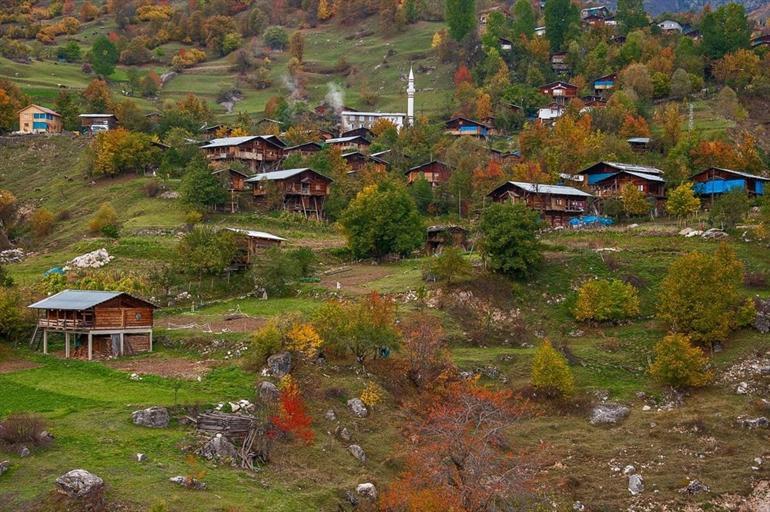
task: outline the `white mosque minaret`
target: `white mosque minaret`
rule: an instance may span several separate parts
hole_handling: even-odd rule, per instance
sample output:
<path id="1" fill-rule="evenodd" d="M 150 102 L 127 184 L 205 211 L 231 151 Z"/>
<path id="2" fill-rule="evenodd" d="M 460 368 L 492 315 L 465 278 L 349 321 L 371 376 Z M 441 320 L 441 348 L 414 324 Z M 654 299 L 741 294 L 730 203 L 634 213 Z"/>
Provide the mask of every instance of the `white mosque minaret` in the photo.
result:
<path id="1" fill-rule="evenodd" d="M 407 97 L 407 126 L 413 126 L 414 122 L 414 98 L 416 89 L 415 88 L 415 83 L 413 71 L 412 66 L 410 66 L 409 77 L 408 75 Z"/>

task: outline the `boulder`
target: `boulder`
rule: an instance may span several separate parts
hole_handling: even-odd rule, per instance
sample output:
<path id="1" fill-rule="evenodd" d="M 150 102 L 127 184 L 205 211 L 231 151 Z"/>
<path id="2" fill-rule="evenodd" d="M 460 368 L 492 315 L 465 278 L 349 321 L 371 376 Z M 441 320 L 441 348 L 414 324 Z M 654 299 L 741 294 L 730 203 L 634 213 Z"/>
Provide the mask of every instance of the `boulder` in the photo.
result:
<path id="1" fill-rule="evenodd" d="M 280 396 L 280 392 L 276 385 L 268 381 L 263 381 L 258 384 L 257 389 L 260 400 L 264 402 L 277 402 Z"/>
<path id="2" fill-rule="evenodd" d="M 345 441 L 349 441 L 353 438 L 349 430 L 345 427 L 338 425 L 335 429 L 335 435 L 341 439 Z"/>
<path id="3" fill-rule="evenodd" d="M 225 437 L 220 434 L 216 434 L 200 449 L 199 454 L 208 460 L 227 461 L 232 461 L 236 460 L 238 456 L 238 452 L 235 446 Z"/>
<path id="4" fill-rule="evenodd" d="M 31 453 L 28 447 L 24 446 L 22 446 L 19 450 L 19 456 L 23 458 L 31 455 Z"/>
<path id="5" fill-rule="evenodd" d="M 626 406 L 620 404 L 608 403 L 604 403 L 596 406 L 592 411 L 590 421 L 591 425 L 608 424 L 617 424 L 628 416 L 630 409 Z"/>
<path id="6" fill-rule="evenodd" d="M 764 334 L 770 333 L 770 299 L 762 299 L 757 297 L 755 300 L 756 318 L 755 316 L 754 326 L 758 331 Z"/>
<path id="7" fill-rule="evenodd" d="M 762 416 L 762 417 L 753 418 L 743 417 L 739 417 L 737 420 L 738 425 L 742 427 L 751 429 L 760 428 L 766 428 L 770 427 L 770 420 L 767 418 Z"/>
<path id="8" fill-rule="evenodd" d="M 709 487 L 698 480 L 691 480 L 686 487 L 685 487 L 679 491 L 684 494 L 694 495 L 710 491 Z"/>
<path id="9" fill-rule="evenodd" d="M 363 401 L 358 398 L 354 398 L 347 401 L 347 405 L 353 415 L 360 418 L 365 418 L 368 414 L 368 410 L 366 406 Z"/>
<path id="10" fill-rule="evenodd" d="M 631 494 L 635 496 L 643 492 L 644 488 L 644 484 L 642 476 L 638 474 L 631 474 L 628 479 L 628 489 Z"/>
<path id="11" fill-rule="evenodd" d="M 377 499 L 378 495 L 377 490 L 374 484 L 367 482 L 368 483 L 363 483 L 356 486 L 356 493 L 363 498 L 368 499 L 373 501 Z"/>
<path id="12" fill-rule="evenodd" d="M 746 395 L 749 391 L 749 387 L 748 383 L 744 382 L 740 382 L 737 386 L 736 391 L 737 394 Z"/>
<path id="13" fill-rule="evenodd" d="M 584 505 L 581 501 L 577 501 L 573 503 L 572 510 L 576 512 L 584 512 L 587 510 L 585 504 Z"/>
<path id="14" fill-rule="evenodd" d="M 363 463 L 367 462 L 366 461 L 366 456 L 364 451 L 358 444 L 353 444 L 348 447 L 348 451 L 358 460 Z"/>
<path id="15" fill-rule="evenodd" d="M 636 473 L 636 468 L 632 465 L 628 465 L 624 467 L 623 472 L 622 470 L 623 475 L 628 476 L 633 474 Z"/>
<path id="16" fill-rule="evenodd" d="M 132 414 L 132 420 L 135 425 L 138 425 L 153 428 L 164 428 L 168 426 L 170 418 L 167 408 L 155 406 L 142 410 L 134 411 Z"/>
<path id="17" fill-rule="evenodd" d="M 3 461 L 0 461 L 0 475 L 1 475 L 8 471 L 8 470 L 10 466 L 10 462 L 7 460 Z"/>
<path id="18" fill-rule="evenodd" d="M 104 482 L 101 478 L 83 469 L 74 469 L 57 478 L 56 485 L 58 492 L 64 494 L 73 499 L 92 499 L 99 498 L 103 492 Z"/>
<path id="19" fill-rule="evenodd" d="M 705 231 L 701 236 L 702 238 L 707 239 L 723 239 L 728 237 L 728 234 L 722 230 L 717 228 L 712 228 Z"/>
<path id="20" fill-rule="evenodd" d="M 281 378 L 290 373 L 292 365 L 292 360 L 290 352 L 281 352 L 270 356 L 267 360 L 267 365 L 271 375 L 278 378 Z"/>
<path id="21" fill-rule="evenodd" d="M 178 485 L 189 488 L 189 489 L 202 490 L 206 488 L 206 483 L 194 478 L 190 478 L 180 475 L 172 477 L 168 480 Z"/>
<path id="22" fill-rule="evenodd" d="M 334 410 L 330 409 L 325 412 L 324 416 L 326 420 L 333 422 L 337 420 L 336 414 Z"/>

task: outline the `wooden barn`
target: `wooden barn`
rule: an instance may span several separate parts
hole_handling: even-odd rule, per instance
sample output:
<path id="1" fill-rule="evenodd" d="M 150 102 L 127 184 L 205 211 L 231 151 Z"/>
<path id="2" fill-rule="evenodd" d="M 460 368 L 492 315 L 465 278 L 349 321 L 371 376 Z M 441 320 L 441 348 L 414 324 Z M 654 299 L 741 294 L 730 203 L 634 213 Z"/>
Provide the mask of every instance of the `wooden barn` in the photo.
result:
<path id="1" fill-rule="evenodd" d="M 256 136 L 227 137 L 214 139 L 200 147 L 208 159 L 214 161 L 239 161 L 247 165 L 252 172 L 257 172 L 274 166 L 283 158 L 284 154 L 285 143 L 275 136 L 271 135 L 260 135 Z"/>
<path id="2" fill-rule="evenodd" d="M 44 353 L 48 353 L 48 333 L 63 333 L 65 340 L 65 358 L 73 357 L 91 360 L 95 357 L 110 357 L 141 352 L 151 351 L 153 342 L 152 334 L 155 305 L 123 292 L 79 290 L 65 290 L 28 306 L 39 312 L 36 334 L 42 330 L 42 345 Z"/>
<path id="3" fill-rule="evenodd" d="M 637 187 L 649 197 L 655 200 L 657 206 L 661 206 L 665 198 L 665 181 L 661 170 L 653 167 L 615 162 L 602 161 L 595 164 L 577 173 L 587 177 L 589 186 L 596 196 L 604 198 L 618 196 L 623 186 L 630 183 Z"/>
<path id="4" fill-rule="evenodd" d="M 364 151 L 371 145 L 370 141 L 364 137 L 357 135 L 353 136 L 332 138 L 324 140 L 325 145 L 326 144 L 337 147 L 342 151 Z"/>
<path id="5" fill-rule="evenodd" d="M 259 174 L 245 181 L 252 187 L 253 196 L 257 205 L 270 208 L 275 206 L 276 196 L 280 197 L 279 201 L 283 210 L 301 213 L 307 217 L 319 220 L 323 219 L 325 202 L 330 190 L 330 186 L 333 180 L 309 168 L 298 168 L 275 171 Z"/>
<path id="6" fill-rule="evenodd" d="M 379 172 L 387 171 L 388 163 L 380 158 L 372 155 L 367 155 L 358 151 L 353 151 L 341 155 L 341 156 L 351 168 L 351 173 L 356 173 L 367 166 L 370 168 Z"/>
<path id="7" fill-rule="evenodd" d="M 467 250 L 469 242 L 468 239 L 468 230 L 460 226 L 454 225 L 435 225 L 427 227 L 426 248 L 426 252 L 430 255 L 438 253 L 445 247 L 458 247 Z"/>
<path id="8" fill-rule="evenodd" d="M 260 254 L 270 248 L 280 246 L 286 239 L 269 233 L 239 228 L 226 228 L 226 230 L 233 233 L 238 249 L 236 256 L 233 262 L 236 267 L 243 268 L 248 267 L 254 260 L 255 256 Z"/>
<path id="9" fill-rule="evenodd" d="M 80 114 L 79 117 L 81 125 L 81 132 L 87 134 L 93 134 L 113 129 L 117 127 L 118 121 L 114 114 L 97 114 Z"/>
<path id="10" fill-rule="evenodd" d="M 588 199 L 592 197 L 590 193 L 568 186 L 509 181 L 492 190 L 488 195 L 494 202 L 522 202 L 530 208 L 539 212 L 545 222 L 552 226 L 566 226 L 570 219 L 586 214 L 588 207 Z"/>
<path id="11" fill-rule="evenodd" d="M 769 181 L 770 183 L 770 178 L 724 168 L 710 167 L 699 172 L 689 178 L 693 183 L 693 189 L 697 196 L 713 200 L 717 197 L 734 189 L 740 189 L 745 191 L 748 196 L 752 197 L 764 195 L 764 188 Z"/>
<path id="12" fill-rule="evenodd" d="M 447 182 L 452 172 L 452 168 L 446 164 L 438 160 L 435 160 L 413 167 L 407 170 L 406 173 L 408 184 L 411 184 L 421 176 L 422 176 L 434 187 Z"/>
<path id="13" fill-rule="evenodd" d="M 284 148 L 284 155 L 288 157 L 295 154 L 299 154 L 300 156 L 305 157 L 317 152 L 321 151 L 323 147 L 320 143 L 311 141 L 312 142 L 307 142 L 293 146 Z"/>
<path id="14" fill-rule="evenodd" d="M 550 97 L 558 104 L 563 105 L 565 104 L 578 95 L 578 87 L 572 84 L 562 81 L 556 81 L 540 86 L 539 90 L 542 94 Z"/>
<path id="15" fill-rule="evenodd" d="M 610 94 L 612 90 L 614 90 L 617 79 L 617 73 L 611 73 L 595 79 L 592 83 L 592 87 L 594 91 L 594 95 L 599 96 L 606 98 Z"/>
<path id="16" fill-rule="evenodd" d="M 449 120 L 445 123 L 445 129 L 446 133 L 456 136 L 464 136 L 487 137 L 490 133 L 490 127 L 484 123 L 461 117 L 456 117 Z"/>
<path id="17" fill-rule="evenodd" d="M 353 128 L 342 132 L 339 137 L 341 138 L 357 136 L 363 137 L 369 140 L 375 139 L 374 133 L 368 128 L 364 126 Z"/>

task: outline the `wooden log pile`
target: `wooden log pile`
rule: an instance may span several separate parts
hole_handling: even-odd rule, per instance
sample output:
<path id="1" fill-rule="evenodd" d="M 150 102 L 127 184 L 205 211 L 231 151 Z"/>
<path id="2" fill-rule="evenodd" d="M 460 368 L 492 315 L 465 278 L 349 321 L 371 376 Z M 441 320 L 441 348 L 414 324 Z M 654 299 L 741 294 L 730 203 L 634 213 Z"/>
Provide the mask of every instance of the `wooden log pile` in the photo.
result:
<path id="1" fill-rule="evenodd" d="M 229 439 L 233 442 L 244 440 L 252 429 L 256 428 L 259 422 L 254 416 L 230 413 L 226 413 L 214 411 L 199 414 L 196 420 L 196 426 L 198 431 L 202 431 L 211 436 L 221 434 Z"/>

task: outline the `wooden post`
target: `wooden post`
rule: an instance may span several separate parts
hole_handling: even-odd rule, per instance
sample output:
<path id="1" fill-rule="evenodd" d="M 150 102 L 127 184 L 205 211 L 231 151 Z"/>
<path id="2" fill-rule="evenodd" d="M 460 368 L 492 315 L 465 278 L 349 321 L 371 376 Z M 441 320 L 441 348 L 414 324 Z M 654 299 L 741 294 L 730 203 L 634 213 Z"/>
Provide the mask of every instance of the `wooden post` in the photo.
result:
<path id="1" fill-rule="evenodd" d="M 153 332 L 151 329 L 149 332 L 149 351 L 152 352 L 153 348 Z"/>
<path id="2" fill-rule="evenodd" d="M 48 353 L 48 334 L 47 329 L 46 327 L 43 331 L 43 353 L 46 354 Z"/>
<path id="3" fill-rule="evenodd" d="M 65 332 L 65 358 L 69 358 L 70 356 L 70 334 L 69 332 Z"/>
<path id="4" fill-rule="evenodd" d="M 88 360 L 92 360 L 93 352 L 93 334 L 89 330 L 88 335 Z"/>
<path id="5" fill-rule="evenodd" d="M 120 355 L 123 356 L 124 354 L 124 332 L 121 332 L 120 335 Z"/>

